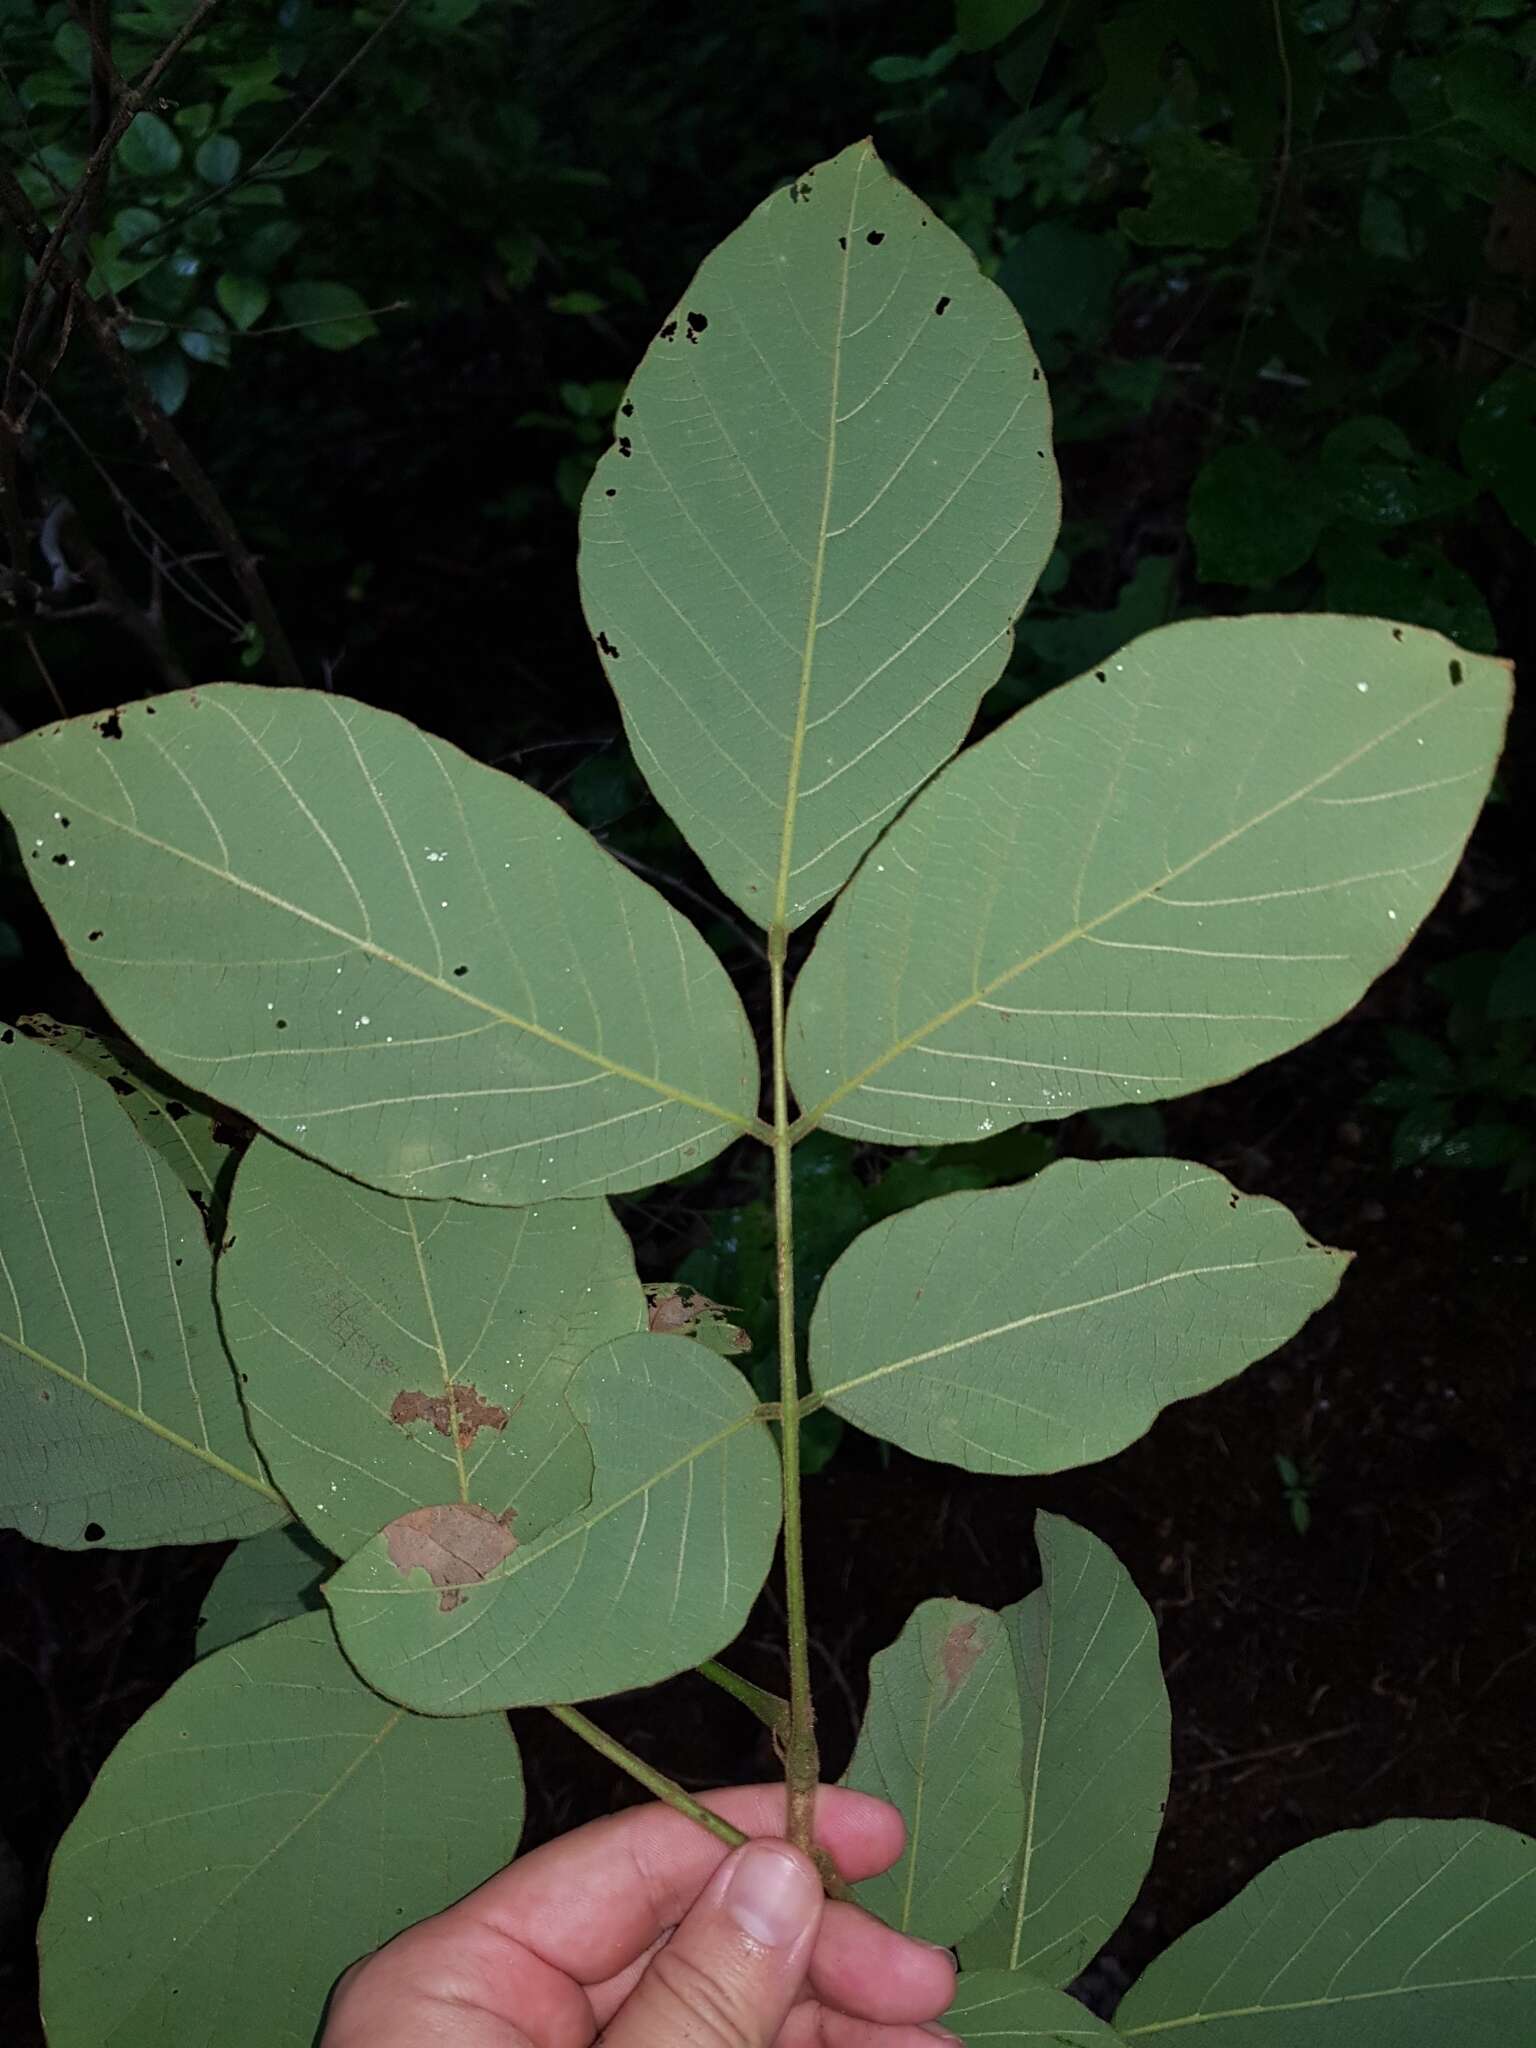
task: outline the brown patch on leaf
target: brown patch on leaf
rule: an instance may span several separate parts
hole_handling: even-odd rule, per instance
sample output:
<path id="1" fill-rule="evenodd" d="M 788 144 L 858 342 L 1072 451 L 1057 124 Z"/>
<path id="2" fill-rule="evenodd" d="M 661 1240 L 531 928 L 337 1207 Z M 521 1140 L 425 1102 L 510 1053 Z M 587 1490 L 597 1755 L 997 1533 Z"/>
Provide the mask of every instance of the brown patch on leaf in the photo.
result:
<path id="1" fill-rule="evenodd" d="M 463 1604 L 466 1587 L 482 1582 L 518 1545 L 510 1526 L 517 1510 L 509 1508 L 500 1518 L 487 1509 L 473 1504 L 452 1504 L 412 1510 L 389 1524 L 383 1532 L 390 1560 L 403 1577 L 417 1567 L 426 1571 L 440 1591 L 439 1612 L 449 1614 Z"/>
<path id="2" fill-rule="evenodd" d="M 946 1681 L 945 1705 L 949 1703 L 971 1674 L 986 1647 L 976 1621 L 958 1624 L 950 1630 L 943 1644 L 941 1655 Z"/>
<path id="3" fill-rule="evenodd" d="M 472 1384 L 453 1382 L 446 1394 L 430 1395 L 420 1391 L 403 1391 L 397 1394 L 390 1410 L 390 1420 L 398 1426 L 426 1421 L 441 1435 L 455 1439 L 460 1450 L 469 1450 L 479 1429 L 504 1430 L 510 1417 L 505 1409 L 486 1402 Z"/>
<path id="4" fill-rule="evenodd" d="M 746 1331 L 728 1321 L 731 1305 L 718 1303 L 698 1291 L 677 1283 L 649 1283 L 643 1288 L 648 1300 L 648 1328 L 654 1334 L 676 1334 L 696 1338 L 719 1356 L 736 1356 L 751 1349 L 751 1340 Z"/>

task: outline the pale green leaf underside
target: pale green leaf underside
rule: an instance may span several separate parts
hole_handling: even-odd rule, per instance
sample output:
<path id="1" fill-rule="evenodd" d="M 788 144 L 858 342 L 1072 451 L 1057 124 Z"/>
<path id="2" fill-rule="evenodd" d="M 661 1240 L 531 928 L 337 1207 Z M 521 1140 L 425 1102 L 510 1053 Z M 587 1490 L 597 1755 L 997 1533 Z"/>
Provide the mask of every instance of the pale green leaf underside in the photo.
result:
<path id="1" fill-rule="evenodd" d="M 1062 1160 L 1017 1188 L 945 1195 L 876 1225 L 861 1235 L 830 1271 L 813 1315 L 809 1351 L 814 1388 L 841 1416 L 914 1453 L 989 1474 L 1054 1472 L 1108 1456 L 1143 1434 L 1162 1407 L 1215 1386 L 1282 1344 L 1337 1289 L 1347 1256 L 1310 1241 L 1287 1210 L 1266 1198 L 1241 1196 L 1218 1173 L 1174 1159 L 1131 1159 L 1102 1163 Z"/>
<path id="2" fill-rule="evenodd" d="M 1170 1719 L 1153 1618 L 1121 1564 L 1100 1540 L 1063 1518 L 1041 1512 L 1035 1526 L 1045 1581 L 1030 1597 L 1005 1611 L 1022 1702 L 1025 1814 L 1006 1897 L 996 1915 L 963 1948 L 966 1967 L 999 1965 L 1060 1985 L 1072 1980 L 1107 1942 L 1133 1903 L 1152 1859 L 1170 1778 Z"/>
<path id="3" fill-rule="evenodd" d="M 466 1583 L 446 1614 L 438 1588 L 419 1567 L 403 1574 L 390 1560 L 388 1530 L 363 1548 L 324 1588 L 347 1654 L 370 1684 L 424 1713 L 463 1714 L 499 1707 L 584 1699 L 653 1683 L 718 1653 L 742 1628 L 770 1565 L 780 1520 L 776 1449 L 744 1376 L 690 1339 L 640 1334 L 603 1347 L 581 1364 L 568 1397 L 590 1439 L 596 1468 L 591 1499 L 578 1512 L 516 1549 L 481 1583 Z"/>
<path id="4" fill-rule="evenodd" d="M 110 1757 L 56 1853 L 40 1936 L 43 2005 L 51 2048 L 312 2048 L 327 1995 L 342 1969 L 420 1918 L 444 1908 L 512 1858 L 522 1825 L 523 1793 L 517 1749 L 501 1716 L 448 1727 L 410 1715 L 369 1693 L 345 1664 L 325 1615 L 304 1616 L 198 1662 L 130 1731 Z"/>
<path id="5" fill-rule="evenodd" d="M 1085 2044 L 1085 2048 L 1116 2043 L 1118 2035 L 1067 1994 L 1028 1975 L 996 1969 L 963 1972 L 959 1980 L 956 2000 L 941 2022 L 972 2048 L 989 2043 L 991 2048 L 1008 2048 L 1012 2043 Z"/>
<path id="6" fill-rule="evenodd" d="M 893 1803 L 907 1820 L 906 1848 L 893 1868 L 857 1887 L 860 1902 L 898 1930 L 949 1947 L 974 1929 L 995 1904 L 1013 1862 L 1024 1819 L 1019 1695 L 1006 1628 L 996 1613 L 951 1599 L 920 1604 L 893 1645 L 871 1661 L 869 1702 L 844 1784 Z"/>
<path id="7" fill-rule="evenodd" d="M 334 1559 L 303 1530 L 292 1524 L 239 1542 L 215 1578 L 203 1602 L 197 1633 L 197 1653 L 202 1658 L 274 1625 L 324 1608 L 319 1584 L 334 1566 Z"/>
<path id="8" fill-rule="evenodd" d="M 1051 550 L 1060 516 L 1046 390 L 1015 310 L 957 237 L 888 172 L 864 141 L 775 194 L 706 259 L 643 360 L 582 505 L 581 579 L 585 608 L 645 776 L 724 891 L 760 924 L 799 924 L 836 893 L 884 823 L 957 746 L 1010 651 L 1012 626 Z"/>
<path id="9" fill-rule="evenodd" d="M 1206 2048 L 1508 2048 L 1536 2038 L 1536 1840 L 1513 1831 L 1472 1820 L 1392 1820 L 1370 1829 L 1332 1834 L 1283 1856 L 1246 1887 L 1237 1899 L 1174 1943 L 1134 1984 L 1116 2014 L 1116 2032 L 1129 2041 L 1174 2034 Z"/>
<path id="10" fill-rule="evenodd" d="M 289 1520 L 288 1508 L 264 1477 L 246 1430 L 230 1365 L 219 1340 L 212 1294 L 212 1259 L 199 1210 L 165 1159 L 140 1140 L 110 1087 L 65 1054 L 6 1030 L 0 1043 L 0 1520 L 39 1541 L 66 1548 L 205 1542 L 245 1536 Z"/>
<path id="11" fill-rule="evenodd" d="M 231 1143 L 214 1135 L 221 1113 L 217 1104 L 181 1087 L 125 1042 L 97 1036 L 79 1027 L 36 1016 L 24 1020 L 29 1034 L 80 1063 L 87 1071 L 107 1080 L 140 1137 L 166 1160 L 181 1183 L 203 1203 L 215 1204 L 232 1161 Z"/>
<path id="12" fill-rule="evenodd" d="M 589 1497 L 592 1454 L 564 1396 L 580 1359 L 602 1342 L 644 1328 L 645 1307 L 627 1238 L 602 1200 L 556 1202 L 510 1210 L 458 1202 L 413 1202 L 357 1185 L 261 1137 L 241 1162 L 231 1208 L 232 1245 L 221 1260 L 217 1286 L 226 1339 L 239 1370 L 253 1433 L 275 1481 L 319 1541 L 347 1557 L 393 1518 L 415 1508 L 459 1500 L 515 1512 L 518 1539 L 526 1541 Z"/>
<path id="13" fill-rule="evenodd" d="M 324 692 L 221 685 L 122 708 L 115 739 L 84 718 L 36 733 L 0 751 L 0 800 L 18 831 L 32 880 L 77 964 L 129 1035 L 171 1074 L 234 1106 L 297 1149 L 359 1179 L 407 1195 L 516 1203 L 651 1184 L 719 1152 L 755 1113 L 757 1062 L 739 1000 L 700 936 L 545 798 L 391 715 Z"/>
<path id="14" fill-rule="evenodd" d="M 1293 615 L 1198 621 L 1166 627 L 1133 642 L 1101 669 L 1044 697 L 952 763 L 876 845 L 821 933 L 794 992 L 789 1039 L 790 1078 L 805 1113 L 853 1137 L 903 1143 L 954 1141 L 1088 1107 L 1178 1095 L 1233 1075 L 1300 1043 L 1343 1014 L 1402 949 L 1454 871 L 1498 756 L 1511 688 L 1505 665 L 1462 653 L 1434 633 L 1373 620 Z"/>

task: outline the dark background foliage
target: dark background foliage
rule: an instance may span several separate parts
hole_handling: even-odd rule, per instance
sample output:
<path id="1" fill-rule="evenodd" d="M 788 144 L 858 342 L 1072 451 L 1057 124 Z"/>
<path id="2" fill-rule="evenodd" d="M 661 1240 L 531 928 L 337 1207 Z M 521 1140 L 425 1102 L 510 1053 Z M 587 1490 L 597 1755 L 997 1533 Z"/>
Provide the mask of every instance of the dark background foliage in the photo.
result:
<path id="1" fill-rule="evenodd" d="M 957 0 L 402 0 L 387 6 L 225 0 L 186 45 L 87 201 L 91 290 L 258 557 L 304 681 L 390 707 L 542 787 L 698 920 L 756 1001 L 762 956 L 649 798 L 629 758 L 576 601 L 574 509 L 629 372 L 701 256 L 773 186 L 867 131 L 1017 302 L 1050 377 L 1065 498 L 1063 533 L 982 727 L 1161 621 L 1205 612 L 1342 608 L 1416 621 L 1528 667 L 1536 630 L 1535 21 L 1525 0 Z M 1176 1720 L 1175 1796 L 1147 1893 L 1102 1970 L 1110 1982 L 1307 1835 L 1404 1811 L 1536 1823 L 1529 1738 L 1535 1661 L 1530 1245 L 1536 1165 L 1536 938 L 1531 935 L 1530 718 L 1518 712 L 1504 769 L 1461 871 L 1418 943 L 1349 1020 L 1275 1066 L 1206 1095 L 916 1155 L 813 1139 L 799 1155 L 803 1295 L 865 1222 L 947 1188 L 1020 1178 L 1054 1154 L 1166 1150 L 1204 1159 L 1359 1253 L 1341 1298 L 1283 1352 L 1093 1471 L 1036 1485 L 977 1480 L 835 1432 L 816 1435 L 808 1509 L 814 1642 L 830 1766 L 850 1750 L 867 1660 L 930 1593 L 1005 1602 L 1033 1583 L 1033 1508 L 1069 1511 L 1113 1543 L 1158 1611 Z M 82 325 L 27 300 L 28 260 L 15 236 L 0 251 L 0 306 L 16 346 L 5 396 L 0 715 L 19 730 L 196 677 L 282 678 L 227 561 L 133 422 Z M 7 2039 L 37 2040 L 26 1947 L 50 1848 L 115 1739 L 185 1666 L 219 1550 L 64 1556 L 4 1538 L 0 1849 Z M 0 158 L 47 221 L 81 180 L 100 116 L 89 23 L 131 80 L 192 12 L 188 0 L 0 0 Z M 733 1304 L 763 1357 L 768 1220 L 758 1159 L 731 1156 L 621 1209 L 648 1280 L 684 1279 Z M 698 1682 L 600 1709 L 623 1738 L 694 1786 L 773 1770 L 748 1721 Z M 11 841 L 0 852 L 2 1007 L 100 1022 L 29 894 Z M 537 1716 L 521 1716 L 536 1839 L 632 1794 Z M 738 1659 L 767 1685 L 782 1680 L 772 1588 Z"/>

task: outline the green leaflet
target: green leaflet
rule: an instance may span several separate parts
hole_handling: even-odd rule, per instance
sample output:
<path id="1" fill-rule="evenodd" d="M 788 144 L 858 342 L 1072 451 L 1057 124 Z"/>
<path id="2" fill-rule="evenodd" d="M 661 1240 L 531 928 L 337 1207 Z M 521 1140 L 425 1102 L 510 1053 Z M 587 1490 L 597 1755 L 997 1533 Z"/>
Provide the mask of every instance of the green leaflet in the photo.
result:
<path id="1" fill-rule="evenodd" d="M 465 1714 L 502 1706 L 575 1701 L 653 1683 L 715 1655 L 742 1628 L 771 1562 L 779 1525 L 778 1456 L 745 1377 L 690 1339 L 639 1334 L 597 1349 L 574 1375 L 567 1398 L 591 1442 L 596 1471 L 589 1503 L 526 1543 L 510 1542 L 485 1510 L 444 1509 L 389 1525 L 326 1583 L 325 1592 L 347 1655 L 370 1684 L 424 1713 Z"/>
<path id="2" fill-rule="evenodd" d="M 964 1972 L 959 1979 L 955 2001 L 942 2022 L 968 2044 L 994 2044 L 994 2048 L 1009 2048 L 1013 2043 L 1042 2042 L 1049 2048 L 1116 2044 L 1120 2037 L 1073 1998 L 1025 1973 L 990 1969 Z"/>
<path id="3" fill-rule="evenodd" d="M 589 1497 L 592 1455 L 564 1396 L 575 1367 L 597 1344 L 645 1327 L 645 1305 L 628 1240 L 604 1201 L 569 1201 L 507 1211 L 459 1202 L 412 1202 L 356 1185 L 260 1137 L 239 1166 L 231 1212 L 231 1246 L 219 1263 L 218 1289 L 225 1336 L 239 1372 L 253 1432 L 274 1479 L 321 1544 L 347 1557 L 402 1512 L 455 1500 L 514 1514 L 523 1543 Z"/>
<path id="4" fill-rule="evenodd" d="M 181 1088 L 128 1043 L 95 1035 L 83 1029 L 37 1015 L 22 1020 L 21 1031 L 80 1063 L 87 1071 L 105 1078 L 140 1137 L 162 1156 L 210 1219 L 221 1215 L 239 1132 L 224 1121 L 217 1103 Z"/>
<path id="5" fill-rule="evenodd" d="M 0 1033 L 0 1520 L 37 1540 L 67 1548 L 205 1542 L 249 1535 L 289 1520 L 289 1509 L 261 1472 L 217 1327 L 212 1291 L 212 1256 L 200 1212 L 163 1153 L 140 1141 L 111 1087 L 88 1070 L 88 1063 L 7 1029 Z"/>
<path id="6" fill-rule="evenodd" d="M 1059 1161 L 1018 1188 L 948 1194 L 864 1231 L 833 1268 L 816 1306 L 810 1333 L 811 1377 L 818 1395 L 849 1421 L 920 1456 L 992 1473 L 1047 1473 L 1107 1457 L 1144 1433 L 1162 1407 L 1215 1386 L 1283 1343 L 1338 1287 L 1348 1256 L 1308 1240 L 1291 1213 L 1270 1199 L 1240 1195 L 1222 1176 L 1187 1162 L 1152 1158 L 1105 1162 Z"/>
<path id="7" fill-rule="evenodd" d="M 1233 1901 L 1159 1955 L 1127 1994 L 1115 2016 L 1116 2034 L 1130 2042 L 1169 2034 L 1198 2048 L 1473 2048 L 1511 2048 L 1536 2036 L 1536 1841 L 1511 1830 L 1471 1820 L 1392 1820 L 1372 1828 L 1333 1834 L 1294 1850 L 1268 1867 Z"/>
<path id="8" fill-rule="evenodd" d="M 202 1658 L 267 1628 L 306 1613 L 324 1611 L 319 1585 L 336 1561 L 301 1528 L 291 1525 L 267 1531 L 238 1544 L 217 1575 L 204 1601 L 198 1625 L 197 1654 Z"/>
<path id="9" fill-rule="evenodd" d="M 859 1901 L 896 1929 L 950 1947 L 975 1928 L 992 1909 L 1016 1854 L 1025 1814 L 1019 1694 L 1006 1628 L 997 1613 L 953 1600 L 932 1600 L 919 1605 L 894 1644 L 871 1661 L 869 1703 L 844 1784 L 894 1803 L 907 1820 L 907 1847 L 893 1868 L 858 1887 Z"/>
<path id="10" fill-rule="evenodd" d="M 1165 1806 L 1170 1774 L 1170 1718 L 1152 1614 L 1108 1546 L 1068 1520 L 1042 1512 L 1035 1521 L 1044 1579 L 1040 1589 L 1005 1612 L 1022 1699 L 1025 1817 L 1006 1895 L 997 1913 L 963 1948 L 966 1968 L 999 1964 L 1062 1985 L 1077 1975 L 1112 1936 L 1136 1897 L 1151 1860 Z"/>
<path id="11" fill-rule="evenodd" d="M 753 1119 L 757 1063 L 738 998 L 700 936 L 545 798 L 390 715 L 328 693 L 218 685 L 47 728 L 0 751 L 0 792 L 38 891 L 78 965 L 131 1036 L 172 1074 L 231 1103 L 286 1142 L 341 1171 L 398 1193 L 512 1204 L 649 1184 L 712 1157 Z"/>
<path id="12" fill-rule="evenodd" d="M 1089 1107 L 1178 1095 L 1231 1076 L 1298 1044 L 1344 1013 L 1403 948 L 1452 873 L 1496 763 L 1511 689 L 1507 665 L 1465 654 L 1431 632 L 1367 619 L 1290 615 L 1187 622 L 1149 633 L 1099 669 L 1035 702 L 947 768 L 875 847 L 822 930 L 794 992 L 788 1044 L 791 1081 L 806 1117 L 849 1135 L 903 1144 L 952 1141 Z"/>
<path id="13" fill-rule="evenodd" d="M 410 1715 L 369 1693 L 345 1664 L 325 1615 L 306 1615 L 198 1662 L 131 1730 L 110 1757 L 55 1856 L 40 1940 L 43 2008 L 52 2048 L 310 2048 L 330 1989 L 341 1970 L 415 1921 L 447 1906 L 511 1859 L 522 1826 L 523 1798 L 518 1751 L 501 1716 L 449 1726 Z"/>
<path id="14" fill-rule="evenodd" d="M 800 924 L 837 892 L 886 821 L 956 748 L 1011 650 L 1011 628 L 1053 546 L 1060 513 L 1046 390 L 1016 312 L 963 245 L 861 142 L 774 194 L 707 258 L 645 355 L 582 504 L 582 601 L 644 774 L 722 889 L 759 924 Z"/>

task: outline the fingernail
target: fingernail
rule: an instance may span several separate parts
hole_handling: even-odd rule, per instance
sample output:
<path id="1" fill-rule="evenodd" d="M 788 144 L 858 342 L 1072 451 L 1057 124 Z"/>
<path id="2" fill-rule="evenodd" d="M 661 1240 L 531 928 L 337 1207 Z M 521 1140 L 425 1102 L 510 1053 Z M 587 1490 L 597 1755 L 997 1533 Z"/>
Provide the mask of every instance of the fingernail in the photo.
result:
<path id="1" fill-rule="evenodd" d="M 938 2040 L 954 2044 L 958 2044 L 958 2048 L 965 2048 L 961 2038 L 935 2023 L 928 2023 L 920 2027 L 920 2031 Z"/>
<path id="2" fill-rule="evenodd" d="M 812 1922 L 820 1906 L 821 1885 L 803 1863 L 768 1845 L 752 1844 L 741 1850 L 724 1897 L 725 1908 L 741 1930 L 766 1947 L 777 1948 L 790 1946 Z"/>

